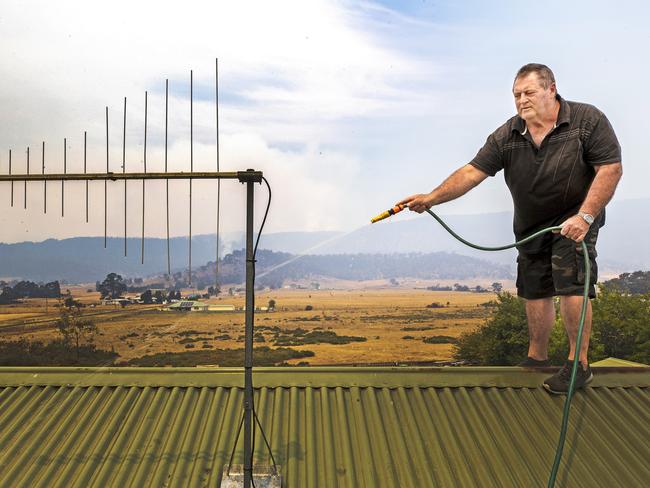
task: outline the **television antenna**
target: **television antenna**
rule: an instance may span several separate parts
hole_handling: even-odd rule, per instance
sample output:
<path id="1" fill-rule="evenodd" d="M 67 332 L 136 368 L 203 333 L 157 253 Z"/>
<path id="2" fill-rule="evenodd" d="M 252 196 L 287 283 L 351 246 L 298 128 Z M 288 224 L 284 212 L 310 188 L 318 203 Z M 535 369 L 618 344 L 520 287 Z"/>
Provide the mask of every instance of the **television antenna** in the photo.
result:
<path id="1" fill-rule="evenodd" d="M 106 172 L 90 174 L 87 170 L 87 132 L 84 130 L 83 163 L 83 173 L 68 173 L 67 168 L 67 137 L 63 142 L 63 173 L 55 174 L 46 172 L 45 141 L 41 147 L 41 173 L 30 172 L 30 147 L 26 151 L 26 173 L 18 174 L 13 171 L 12 149 L 9 150 L 9 174 L 0 174 L 0 182 L 11 182 L 10 205 L 15 206 L 14 184 L 22 182 L 24 187 L 23 207 L 27 210 L 27 196 L 28 182 L 43 182 L 43 212 L 47 214 L 47 182 L 61 182 L 61 217 L 65 216 L 65 183 L 71 181 L 85 181 L 85 220 L 89 223 L 89 181 L 104 181 L 104 248 L 107 248 L 108 230 L 108 183 L 122 181 L 124 189 L 124 255 L 127 256 L 127 183 L 140 181 L 142 189 L 141 264 L 145 261 L 145 204 L 146 182 L 152 180 L 164 180 L 166 189 L 166 217 L 167 271 L 171 274 L 169 223 L 169 180 L 187 180 L 189 184 L 189 248 L 188 275 L 190 284 L 192 277 L 192 181 L 197 180 L 211 180 L 217 182 L 217 206 L 216 210 L 217 236 L 215 283 L 218 288 L 220 201 L 221 180 L 236 180 L 246 185 L 246 247 L 245 313 L 244 386 L 243 413 L 229 462 L 224 468 L 225 477 L 229 486 L 233 486 L 233 479 L 229 477 L 234 453 L 243 426 L 244 438 L 244 458 L 242 486 L 248 488 L 252 487 L 253 471 L 253 448 L 255 424 L 259 427 L 273 462 L 273 469 L 267 471 L 271 486 L 276 486 L 281 480 L 270 446 L 254 408 L 253 367 L 253 346 L 255 299 L 254 292 L 256 250 L 269 210 L 271 199 L 271 188 L 263 173 L 253 169 L 225 172 L 220 171 L 219 158 L 218 59 L 215 59 L 215 70 L 216 162 L 216 172 L 194 172 L 193 135 L 193 71 L 190 71 L 190 172 L 168 172 L 168 115 L 169 81 L 165 79 L 165 125 L 164 172 L 147 172 L 147 146 L 148 92 L 145 90 L 144 125 L 143 172 L 127 172 L 126 155 L 126 131 L 127 97 L 124 98 L 123 113 L 123 135 L 121 171 L 110 172 L 109 143 L 109 107 L 105 109 Z M 257 238 L 254 243 L 254 184 L 265 182 L 269 192 L 268 204 Z"/>

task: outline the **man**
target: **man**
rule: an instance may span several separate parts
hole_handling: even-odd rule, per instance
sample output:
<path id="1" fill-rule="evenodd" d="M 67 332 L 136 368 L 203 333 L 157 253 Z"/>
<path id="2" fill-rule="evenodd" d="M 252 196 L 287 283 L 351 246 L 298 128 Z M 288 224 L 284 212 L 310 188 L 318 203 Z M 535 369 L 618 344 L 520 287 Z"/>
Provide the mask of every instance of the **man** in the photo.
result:
<path id="1" fill-rule="evenodd" d="M 420 213 L 431 207 L 459 197 L 502 169 L 514 203 L 514 231 L 517 241 L 549 226 L 563 226 L 559 234 L 547 233 L 518 248 L 517 294 L 526 300 L 526 311 L 530 338 L 528 356 L 519 366 L 549 366 L 547 351 L 549 338 L 555 319 L 554 296 L 560 295 L 560 311 L 570 342 L 568 359 L 560 371 L 544 381 L 544 387 L 554 393 L 567 393 L 575 352 L 584 286 L 584 263 L 580 244 L 584 239 L 589 252 L 592 271 L 589 296 L 594 299 L 597 274 L 595 245 L 599 229 L 605 223 L 605 206 L 613 195 L 622 172 L 620 147 L 612 127 L 603 113 L 591 105 L 567 101 L 558 95 L 554 75 L 546 65 L 526 64 L 518 72 L 512 85 L 517 114 L 491 134 L 474 159 L 456 171 L 430 193 L 413 195 L 399 202 Z M 591 301 L 588 301 L 582 343 L 578 353 L 579 366 L 575 388 L 584 387 L 593 377 L 587 357 L 591 325 Z"/>

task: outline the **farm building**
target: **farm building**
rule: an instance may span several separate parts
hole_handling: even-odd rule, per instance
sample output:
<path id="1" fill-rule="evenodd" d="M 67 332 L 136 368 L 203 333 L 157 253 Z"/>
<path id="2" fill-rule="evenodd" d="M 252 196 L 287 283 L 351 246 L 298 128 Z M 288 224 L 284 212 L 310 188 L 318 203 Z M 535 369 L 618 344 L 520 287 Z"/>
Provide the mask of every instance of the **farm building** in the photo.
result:
<path id="1" fill-rule="evenodd" d="M 112 299 L 103 299 L 101 302 L 102 305 L 123 306 L 125 306 L 133 303 L 130 299 L 122 297 L 118 298 Z"/>
<path id="2" fill-rule="evenodd" d="M 209 307 L 206 303 L 195 301 L 184 300 L 173 303 L 166 310 L 175 311 L 207 311 Z"/>
<path id="3" fill-rule="evenodd" d="M 255 308 L 255 312 L 271 312 L 276 310 L 273 308 L 269 309 L 269 307 L 265 306 L 256 306 Z M 247 310 L 246 309 L 245 304 L 242 308 L 243 311 Z"/>
<path id="4" fill-rule="evenodd" d="M 223 312 L 227 312 L 236 311 L 236 309 L 235 305 L 223 304 L 218 304 L 214 305 L 209 305 L 208 310 L 210 311 Z"/>
<path id="5" fill-rule="evenodd" d="M 547 373 L 514 367 L 278 367 L 254 369 L 255 407 L 282 476 L 283 487 L 503 487 L 546 486 L 559 434 L 564 397 L 550 395 L 540 386 Z M 236 445 L 234 464 L 242 463 L 243 447 L 235 438 L 243 410 L 242 368 L 92 368 L 0 367 L 0 486 L 73 487 L 140 486 L 219 487 L 231 450 Z M 650 478 L 650 367 L 605 367 L 594 365 L 594 382 L 574 396 L 565 448 L 556 487 L 646 487 Z M 258 431 L 254 463 L 272 463 Z"/>

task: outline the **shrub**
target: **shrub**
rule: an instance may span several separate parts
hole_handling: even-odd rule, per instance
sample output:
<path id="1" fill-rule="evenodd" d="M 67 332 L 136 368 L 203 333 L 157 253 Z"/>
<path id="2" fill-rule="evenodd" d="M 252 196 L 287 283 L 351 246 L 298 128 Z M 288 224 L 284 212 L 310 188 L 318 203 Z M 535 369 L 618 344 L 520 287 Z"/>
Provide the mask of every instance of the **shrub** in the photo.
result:
<path id="1" fill-rule="evenodd" d="M 347 344 L 353 342 L 364 342 L 368 338 L 356 336 L 338 336 L 335 331 L 314 330 L 308 333 L 303 329 L 296 329 L 293 331 L 284 331 L 287 335 L 279 335 L 274 338 L 274 344 L 284 346 L 293 346 L 307 344 L 316 344 L 320 343 L 337 344 Z"/>
<path id="2" fill-rule="evenodd" d="M 593 359 L 612 357 L 650 364 L 650 302 L 650 292 L 643 295 L 630 295 L 618 292 L 609 287 L 601 286 L 598 296 L 592 303 L 593 307 L 592 353 Z"/>
<path id="3" fill-rule="evenodd" d="M 225 367 L 242 365 L 244 360 L 244 348 L 238 349 L 219 349 L 188 351 L 173 353 L 159 353 L 132 359 L 118 365 L 123 366 L 179 366 L 188 367 L 200 365 L 217 365 Z M 281 348 L 273 349 L 266 346 L 261 346 L 253 350 L 254 362 L 255 366 L 274 366 L 291 359 L 300 359 L 314 356 L 314 352 L 305 350 L 300 351 L 289 348 Z"/>
<path id="4" fill-rule="evenodd" d="M 592 300 L 593 322 L 589 356 L 591 362 L 610 356 L 643 363 L 650 363 L 650 294 L 642 295 L 629 295 L 618 291 L 608 286 L 601 286 L 596 299 Z M 498 294 L 494 314 L 475 330 L 461 335 L 456 346 L 453 358 L 473 363 L 487 365 L 515 365 L 528 353 L 528 332 L 524 301 L 506 292 Z M 553 364 L 561 364 L 566 358 L 568 350 L 568 342 L 562 321 L 558 314 L 549 342 L 549 358 Z"/>
<path id="5" fill-rule="evenodd" d="M 462 334 L 458 339 L 454 353 L 454 359 L 485 365 L 511 365 L 518 364 L 526 355 L 528 348 L 528 329 L 524 301 L 518 297 L 506 292 L 497 294 L 497 306 L 493 315 L 474 331 Z"/>
<path id="6" fill-rule="evenodd" d="M 457 338 L 449 336 L 439 335 L 434 336 L 430 336 L 423 339 L 423 342 L 429 344 L 454 344 L 458 342 Z"/>
<path id="7" fill-rule="evenodd" d="M 98 349 L 93 345 L 81 345 L 78 349 L 72 346 L 69 342 L 59 339 L 46 344 L 39 341 L 31 342 L 25 339 L 15 341 L 0 341 L 0 365 L 5 366 L 104 366 L 111 365 L 119 355 L 115 352 Z"/>

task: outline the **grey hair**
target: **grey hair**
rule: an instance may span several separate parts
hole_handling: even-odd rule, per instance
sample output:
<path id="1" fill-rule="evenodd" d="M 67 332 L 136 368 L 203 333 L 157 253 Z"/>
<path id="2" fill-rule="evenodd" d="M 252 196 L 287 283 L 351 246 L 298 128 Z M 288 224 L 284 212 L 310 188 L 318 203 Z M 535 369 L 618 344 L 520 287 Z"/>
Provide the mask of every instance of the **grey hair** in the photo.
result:
<path id="1" fill-rule="evenodd" d="M 553 73 L 551 69 L 547 66 L 542 64 L 534 63 L 530 63 L 521 67 L 518 71 L 515 77 L 515 81 L 520 78 L 526 76 L 531 73 L 535 73 L 538 77 L 543 88 L 546 89 L 552 84 L 555 83 L 555 78 Z"/>

